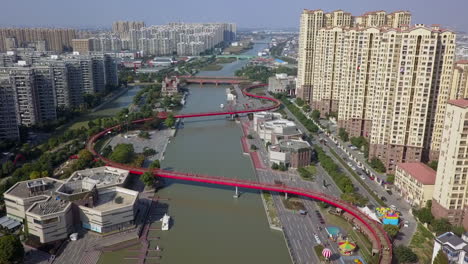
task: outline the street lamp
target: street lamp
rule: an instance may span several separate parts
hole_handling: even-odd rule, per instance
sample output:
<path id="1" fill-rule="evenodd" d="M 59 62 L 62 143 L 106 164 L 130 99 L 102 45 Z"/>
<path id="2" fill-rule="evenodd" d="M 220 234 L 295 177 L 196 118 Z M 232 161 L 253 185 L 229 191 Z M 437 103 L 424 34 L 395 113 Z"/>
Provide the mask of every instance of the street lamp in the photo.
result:
<path id="1" fill-rule="evenodd" d="M 127 130 L 126 134 L 128 134 L 129 126 L 128 118 L 128 114 L 125 115 L 126 118 Z"/>

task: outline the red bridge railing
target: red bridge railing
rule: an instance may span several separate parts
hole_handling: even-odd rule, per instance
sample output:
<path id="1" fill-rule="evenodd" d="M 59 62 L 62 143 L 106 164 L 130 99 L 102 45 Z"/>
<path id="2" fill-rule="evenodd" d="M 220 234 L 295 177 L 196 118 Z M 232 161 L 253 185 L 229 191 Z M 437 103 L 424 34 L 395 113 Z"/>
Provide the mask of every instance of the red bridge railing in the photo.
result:
<path id="1" fill-rule="evenodd" d="M 385 264 L 391 264 L 392 260 L 392 245 L 388 237 L 381 224 L 376 222 L 368 217 L 353 205 L 333 196 L 307 189 L 293 187 L 282 184 L 273 184 L 228 178 L 186 173 L 171 171 L 134 167 L 114 162 L 104 157 L 94 149 L 95 142 L 101 137 L 112 131 L 120 129 L 123 125 L 117 125 L 106 129 L 92 136 L 87 143 L 87 149 L 97 157 L 110 166 L 127 170 L 133 174 L 142 174 L 146 172 L 151 172 L 160 177 L 213 184 L 239 187 L 253 189 L 289 193 L 307 197 L 327 203 L 335 207 L 340 208 L 354 217 L 367 229 L 372 236 L 373 240 L 373 247 L 380 252 L 380 263 Z M 183 118 L 245 113 L 264 111 L 274 109 L 280 106 L 280 102 L 276 99 L 264 96 L 255 95 L 247 92 L 250 89 L 266 86 L 266 84 L 260 84 L 245 88 L 241 91 L 246 95 L 252 97 L 272 101 L 276 104 L 272 106 L 249 110 L 222 112 L 211 112 L 205 113 L 176 115 L 175 118 Z M 133 124 L 142 123 L 152 120 L 153 118 L 144 119 L 132 121 Z"/>

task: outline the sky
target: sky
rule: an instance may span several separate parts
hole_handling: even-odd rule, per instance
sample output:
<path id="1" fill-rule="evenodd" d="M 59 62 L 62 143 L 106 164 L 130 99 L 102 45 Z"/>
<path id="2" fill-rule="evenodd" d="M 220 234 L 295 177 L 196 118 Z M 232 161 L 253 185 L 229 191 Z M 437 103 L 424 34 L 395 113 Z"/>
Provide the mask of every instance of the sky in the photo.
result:
<path id="1" fill-rule="evenodd" d="M 367 11 L 382 10 L 388 11 L 405 10 L 411 11 L 413 15 L 412 23 L 437 24 L 454 29 L 468 31 L 468 0 L 323 0 L 190 0 L 64 0 L 0 0 L 1 13 L 0 18 L 0 26 L 33 26 L 90 28 L 101 27 L 111 27 L 112 22 L 118 20 L 143 20 L 148 25 L 164 24 L 170 22 L 232 22 L 237 24 L 239 28 L 298 28 L 300 14 L 303 9 L 322 9 L 326 11 L 341 9 L 350 12 L 354 15 L 359 15 Z"/>

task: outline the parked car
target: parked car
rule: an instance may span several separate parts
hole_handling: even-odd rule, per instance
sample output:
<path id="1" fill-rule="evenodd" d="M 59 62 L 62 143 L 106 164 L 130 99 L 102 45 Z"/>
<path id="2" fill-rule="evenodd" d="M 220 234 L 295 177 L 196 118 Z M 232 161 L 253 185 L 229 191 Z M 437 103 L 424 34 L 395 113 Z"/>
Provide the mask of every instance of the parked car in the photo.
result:
<path id="1" fill-rule="evenodd" d="M 299 210 L 299 214 L 303 215 L 307 215 L 307 211 L 303 210 Z"/>
<path id="2" fill-rule="evenodd" d="M 383 196 L 381 196 L 381 200 L 385 202 L 386 201 L 388 200 Z"/>
<path id="3" fill-rule="evenodd" d="M 320 244 L 321 244 L 321 241 L 317 234 L 314 234 L 314 237 L 317 243 Z"/>
<path id="4" fill-rule="evenodd" d="M 404 223 L 404 227 L 409 227 L 409 221 L 405 221 Z"/>
<path id="5" fill-rule="evenodd" d="M 392 195 L 392 191 L 390 190 L 385 191 L 390 195 Z"/>

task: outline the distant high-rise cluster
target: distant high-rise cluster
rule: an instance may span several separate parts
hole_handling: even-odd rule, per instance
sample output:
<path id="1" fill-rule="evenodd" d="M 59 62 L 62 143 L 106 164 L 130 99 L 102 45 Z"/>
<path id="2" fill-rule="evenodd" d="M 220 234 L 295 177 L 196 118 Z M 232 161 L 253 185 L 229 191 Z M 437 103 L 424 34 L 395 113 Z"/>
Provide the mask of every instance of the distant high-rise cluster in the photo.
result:
<path id="1" fill-rule="evenodd" d="M 18 125 L 30 126 L 57 119 L 57 109 L 77 107 L 83 103 L 84 94 L 92 94 L 103 92 L 107 86 L 118 86 L 117 63 L 114 57 L 109 54 L 75 55 L 65 55 L 61 56 L 55 55 L 49 57 L 31 54 L 18 56 L 15 52 L 0 54 L 0 139 L 15 139 L 19 137 Z"/>
<path id="2" fill-rule="evenodd" d="M 176 54 L 180 56 L 191 55 L 198 55 L 203 52 L 212 48 L 221 43 L 235 41 L 236 33 L 236 25 L 227 23 L 188 24 L 182 23 L 173 23 L 166 25 L 145 27 L 143 22 L 118 21 L 113 23 L 113 30 L 112 34 L 106 34 L 96 37 L 85 39 L 73 39 L 73 50 L 83 54 L 94 51 L 105 52 L 117 52 L 122 50 L 141 51 L 145 54 L 156 55 L 171 55 Z"/>
<path id="3" fill-rule="evenodd" d="M 32 46 L 38 50 L 45 51 L 49 51 L 62 52 L 71 50 L 72 46 L 72 39 L 76 38 L 76 29 L 62 29 L 40 28 L 0 28 L 0 53 L 18 48 L 23 48 L 32 47 Z"/>
<path id="4" fill-rule="evenodd" d="M 344 128 L 354 137 L 365 136 L 370 142 L 369 158 L 376 157 L 381 159 L 390 173 L 394 171 L 395 163 L 437 159 L 439 151 L 446 104 L 449 99 L 456 99 L 462 92 L 451 93 L 454 64 L 455 34 L 436 25 L 429 27 L 420 24 L 409 26 L 411 18 L 410 12 L 400 11 L 388 14 L 383 11 L 369 12 L 361 16 L 355 17 L 341 10 L 328 13 L 318 10 L 305 10 L 301 17 L 301 23 L 297 95 L 309 103 L 313 109 L 319 110 L 322 116 L 330 115 L 337 116 L 339 127 Z"/>

